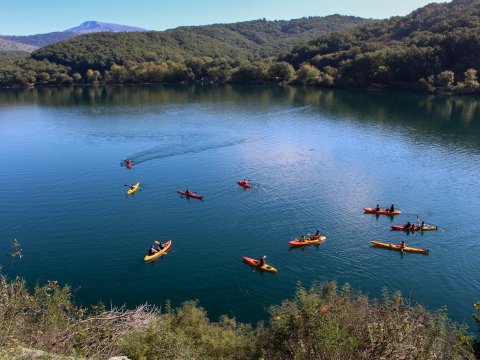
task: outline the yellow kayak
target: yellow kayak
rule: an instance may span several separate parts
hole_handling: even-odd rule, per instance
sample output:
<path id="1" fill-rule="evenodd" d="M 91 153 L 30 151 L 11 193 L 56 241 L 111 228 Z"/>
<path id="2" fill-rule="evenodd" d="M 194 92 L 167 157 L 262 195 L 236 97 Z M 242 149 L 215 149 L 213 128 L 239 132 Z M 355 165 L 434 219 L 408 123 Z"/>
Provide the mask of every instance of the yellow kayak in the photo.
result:
<path id="1" fill-rule="evenodd" d="M 154 260 L 160 257 L 166 253 L 170 247 L 172 242 L 173 241 L 169 240 L 168 241 L 164 243 L 164 248 L 161 250 L 152 255 L 145 255 L 144 260 L 146 262 Z"/>
<path id="2" fill-rule="evenodd" d="M 140 185 L 140 184 L 138 181 L 137 183 L 131 186 L 127 192 L 127 195 L 130 195 L 136 192 Z"/>

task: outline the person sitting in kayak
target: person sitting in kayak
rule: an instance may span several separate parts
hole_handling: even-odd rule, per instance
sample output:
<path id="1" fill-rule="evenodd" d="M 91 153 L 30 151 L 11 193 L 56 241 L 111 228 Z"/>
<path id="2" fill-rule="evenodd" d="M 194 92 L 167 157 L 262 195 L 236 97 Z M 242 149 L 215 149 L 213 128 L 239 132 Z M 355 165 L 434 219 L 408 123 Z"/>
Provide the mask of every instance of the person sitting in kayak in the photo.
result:
<path id="1" fill-rule="evenodd" d="M 390 209 L 389 207 L 389 212 L 394 212 L 395 210 L 394 204 L 391 204 Z"/>
<path id="2" fill-rule="evenodd" d="M 413 226 L 412 225 L 409 221 L 404 225 L 405 229 L 409 229 Z"/>
<path id="3" fill-rule="evenodd" d="M 374 209 L 376 211 L 380 211 L 380 206 L 378 203 Z"/>
<path id="4" fill-rule="evenodd" d="M 315 235 L 314 233 L 314 237 L 318 237 L 320 233 L 319 230 L 320 229 L 317 229 Z"/>
<path id="5" fill-rule="evenodd" d="M 400 249 L 402 253 L 403 253 L 406 246 L 406 245 L 405 241 L 402 240 L 400 244 Z"/>
<path id="6" fill-rule="evenodd" d="M 306 240 L 306 239 L 304 235 L 302 235 L 299 240 L 301 242 L 307 241 Z"/>
<path id="7" fill-rule="evenodd" d="M 162 242 L 158 242 L 157 246 L 158 244 L 158 246 L 156 250 L 159 251 L 164 249 L 165 247 L 165 246 Z"/>
<path id="8" fill-rule="evenodd" d="M 424 229 L 422 228 L 425 226 L 425 222 L 423 221 L 422 220 L 420 224 L 420 228 Z"/>
<path id="9" fill-rule="evenodd" d="M 258 267 L 261 267 L 265 265 L 266 263 L 266 257 L 265 255 L 259 260 Z"/>
<path id="10" fill-rule="evenodd" d="M 127 165 L 131 165 L 131 161 L 128 159 L 126 160 L 125 161 L 126 166 Z"/>
<path id="11" fill-rule="evenodd" d="M 188 196 L 191 194 L 190 190 L 187 188 L 185 191 L 185 195 Z"/>
<path id="12" fill-rule="evenodd" d="M 131 191 L 135 190 L 135 184 L 133 184 L 130 186 L 130 190 L 133 190 Z"/>
<path id="13" fill-rule="evenodd" d="M 155 248 L 153 244 L 152 244 L 149 250 L 148 255 L 151 256 L 158 252 L 157 248 L 156 250 Z"/>

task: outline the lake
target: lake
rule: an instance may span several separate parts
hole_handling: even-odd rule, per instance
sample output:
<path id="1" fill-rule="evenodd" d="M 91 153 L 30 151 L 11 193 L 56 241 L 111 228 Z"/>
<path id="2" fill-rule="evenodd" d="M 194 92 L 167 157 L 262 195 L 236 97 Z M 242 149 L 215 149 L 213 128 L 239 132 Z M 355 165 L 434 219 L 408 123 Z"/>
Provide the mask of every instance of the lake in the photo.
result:
<path id="1" fill-rule="evenodd" d="M 50 279 L 73 286 L 76 302 L 86 305 L 100 301 L 132 307 L 146 302 L 161 305 L 168 299 L 176 306 L 189 299 L 197 299 L 214 321 L 223 313 L 251 323 L 267 319 L 268 307 L 293 296 L 298 283 L 308 287 L 315 281 L 335 280 L 378 298 L 383 289 L 397 290 L 432 309 L 447 305 L 449 316 L 474 328 L 472 303 L 480 299 L 480 222 L 477 208 L 480 198 L 480 97 L 436 97 L 405 93 L 377 93 L 285 87 L 152 85 L 148 86 L 85 87 L 0 90 L 0 152 L 3 164 L 0 174 L 0 266 L 9 277 L 24 276 L 32 286 Z M 408 246 L 430 249 L 430 255 L 404 254 L 370 246 L 370 239 L 397 244 L 404 239 Z M 288 240 L 317 230 L 328 237 L 322 245 L 289 250 Z M 170 253 L 153 263 L 144 263 L 142 258 L 154 240 L 173 239 Z M 428 224 L 438 225 L 438 231 L 409 234 L 390 230 L 390 225 L 417 221 L 417 216 Z M 403 214 L 393 218 L 363 214 L 363 208 L 394 203 Z M 257 258 L 267 255 L 267 262 L 278 269 L 278 274 L 259 272 L 242 261 L 242 255 Z M 186 188 L 205 196 L 204 200 L 182 198 L 176 190 Z M 9 257 L 15 237 L 20 243 L 25 257 L 20 259 Z M 144 186 L 133 195 L 126 197 L 127 185 L 138 182 Z M 236 181 L 243 178 L 250 179 L 255 188 L 244 190 Z M 131 171 L 119 165 L 126 157 L 136 162 Z"/>

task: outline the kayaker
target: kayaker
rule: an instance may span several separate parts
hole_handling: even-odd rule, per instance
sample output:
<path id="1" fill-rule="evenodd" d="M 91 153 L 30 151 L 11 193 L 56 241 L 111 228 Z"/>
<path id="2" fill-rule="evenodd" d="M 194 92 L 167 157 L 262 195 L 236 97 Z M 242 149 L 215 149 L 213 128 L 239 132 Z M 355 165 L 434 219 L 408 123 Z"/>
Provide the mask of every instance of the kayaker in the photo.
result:
<path id="1" fill-rule="evenodd" d="M 421 221 L 420 228 L 422 228 L 422 230 L 425 224 L 425 222 L 423 221 Z"/>
<path id="2" fill-rule="evenodd" d="M 259 260 L 258 267 L 261 267 L 265 265 L 266 263 L 266 257 L 265 255 Z"/>
<path id="3" fill-rule="evenodd" d="M 165 245 L 163 243 L 159 242 L 158 243 L 158 248 L 155 250 L 159 251 L 164 249 L 165 247 Z"/>
<path id="4" fill-rule="evenodd" d="M 406 245 L 405 241 L 402 240 L 400 244 L 400 251 L 403 253 L 406 246 Z"/>
<path id="5" fill-rule="evenodd" d="M 320 233 L 318 228 L 316 232 L 314 235 L 314 237 L 318 237 Z"/>
<path id="6" fill-rule="evenodd" d="M 128 165 L 132 164 L 131 163 L 131 162 L 128 158 L 126 161 L 125 159 L 125 164 Z"/>
<path id="7" fill-rule="evenodd" d="M 390 212 L 394 212 L 395 210 L 394 204 L 391 204 L 389 211 Z"/>
<path id="8" fill-rule="evenodd" d="M 380 206 L 378 203 L 374 209 L 376 211 L 380 211 Z"/>
<path id="9" fill-rule="evenodd" d="M 130 190 L 133 190 L 131 191 L 135 190 L 135 184 L 133 184 L 130 186 Z"/>
<path id="10" fill-rule="evenodd" d="M 412 225 L 409 221 L 404 225 L 405 229 L 410 229 Z"/>
<path id="11" fill-rule="evenodd" d="M 306 240 L 304 235 L 302 235 L 299 240 L 300 242 L 304 242 Z"/>
<path id="12" fill-rule="evenodd" d="M 153 255 L 159 251 L 156 249 L 155 248 L 153 244 L 152 244 L 150 248 L 148 253 L 150 256 Z"/>
<path id="13" fill-rule="evenodd" d="M 185 192 L 185 196 L 186 194 L 187 196 L 191 194 L 190 190 L 187 188 Z"/>

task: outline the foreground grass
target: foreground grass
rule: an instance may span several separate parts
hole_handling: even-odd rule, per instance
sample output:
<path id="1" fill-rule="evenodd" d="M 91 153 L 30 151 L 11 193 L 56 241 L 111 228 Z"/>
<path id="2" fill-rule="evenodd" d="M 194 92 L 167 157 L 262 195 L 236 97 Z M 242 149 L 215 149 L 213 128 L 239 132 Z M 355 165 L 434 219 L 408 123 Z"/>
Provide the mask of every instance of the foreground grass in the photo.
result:
<path id="1" fill-rule="evenodd" d="M 187 302 L 177 309 L 171 309 L 168 302 L 163 309 L 144 305 L 132 310 L 121 308 L 107 309 L 100 305 L 86 309 L 73 305 L 71 289 L 52 281 L 30 292 L 22 278 L 9 281 L 0 274 L 0 358 L 17 358 L 18 350 L 25 348 L 41 350 L 61 356 L 83 357 L 103 359 L 116 355 L 125 355 L 132 359 L 342 359 L 474 359 L 472 338 L 465 334 L 465 328 L 449 322 L 444 310 L 432 313 L 419 306 L 406 303 L 399 293 L 391 297 L 386 294 L 381 302 L 369 301 L 366 296 L 353 292 L 348 285 L 339 290 L 334 282 L 314 286 L 308 290 L 299 288 L 294 299 L 271 308 L 270 327 L 264 327 L 260 324 L 255 328 L 224 316 L 217 322 L 209 321 L 206 312 L 194 301 Z"/>

